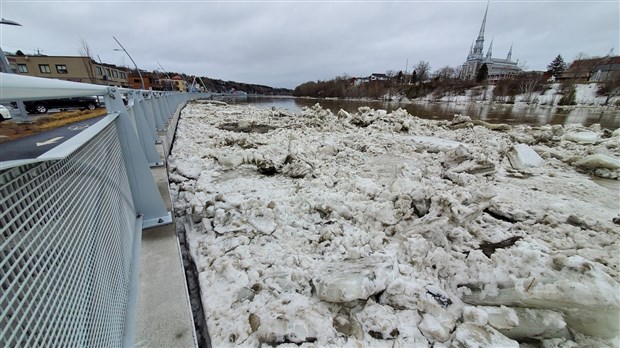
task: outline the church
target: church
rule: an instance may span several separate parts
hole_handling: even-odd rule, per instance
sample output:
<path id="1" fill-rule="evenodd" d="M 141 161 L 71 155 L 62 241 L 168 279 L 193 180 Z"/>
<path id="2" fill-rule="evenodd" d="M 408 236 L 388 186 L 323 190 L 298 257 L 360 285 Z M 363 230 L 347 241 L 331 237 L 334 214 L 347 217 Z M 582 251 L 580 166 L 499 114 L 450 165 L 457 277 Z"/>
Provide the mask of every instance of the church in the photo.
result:
<path id="1" fill-rule="evenodd" d="M 461 76 L 465 79 L 474 79 L 483 64 L 487 64 L 488 70 L 488 81 L 492 83 L 505 77 L 516 75 L 522 71 L 517 65 L 518 63 L 512 61 L 512 44 L 506 58 L 507 59 L 492 58 L 492 52 L 493 41 L 492 39 L 485 57 L 483 53 L 484 35 L 487 16 L 489 4 L 487 4 L 479 34 L 474 44 L 471 48 L 466 61 L 462 66 Z"/>

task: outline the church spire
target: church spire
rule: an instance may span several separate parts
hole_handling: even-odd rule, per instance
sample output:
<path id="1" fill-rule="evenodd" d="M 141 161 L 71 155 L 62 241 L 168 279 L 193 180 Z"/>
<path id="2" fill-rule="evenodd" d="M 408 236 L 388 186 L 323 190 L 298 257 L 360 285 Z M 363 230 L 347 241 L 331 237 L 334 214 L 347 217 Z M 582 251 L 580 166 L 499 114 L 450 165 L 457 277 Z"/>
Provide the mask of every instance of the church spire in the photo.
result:
<path id="1" fill-rule="evenodd" d="M 512 54 L 513 44 L 511 43 L 510 49 L 507 55 L 507 56 L 506 60 L 510 61 L 512 56 Z"/>
<path id="2" fill-rule="evenodd" d="M 493 38 L 492 39 L 489 46 L 487 53 L 486 58 L 491 58 L 492 54 Z"/>
<path id="3" fill-rule="evenodd" d="M 474 48 L 474 52 L 473 52 L 475 56 L 482 57 L 483 55 L 484 32 L 485 30 L 486 22 L 490 0 L 488 1 L 485 12 L 480 30 L 479 34 L 475 42 Z"/>
<path id="4" fill-rule="evenodd" d="M 491 0 L 489 0 L 487 4 L 487 5 L 483 19 L 483 20 L 478 37 L 478 39 L 484 39 L 484 33 L 486 24 L 488 9 L 490 1 Z"/>

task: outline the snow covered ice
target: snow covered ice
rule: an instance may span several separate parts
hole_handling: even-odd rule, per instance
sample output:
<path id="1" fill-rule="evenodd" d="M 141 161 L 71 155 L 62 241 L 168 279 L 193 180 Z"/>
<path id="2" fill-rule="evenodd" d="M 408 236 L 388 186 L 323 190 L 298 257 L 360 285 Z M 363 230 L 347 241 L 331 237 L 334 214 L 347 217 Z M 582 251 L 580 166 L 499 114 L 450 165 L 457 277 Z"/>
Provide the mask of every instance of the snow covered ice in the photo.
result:
<path id="1" fill-rule="evenodd" d="M 338 346 L 353 347 L 450 347 L 527 346 L 537 342 L 546 347 L 618 346 L 620 332 L 619 235 L 620 192 L 618 188 L 620 148 L 620 134 L 595 126 L 496 127 L 459 115 L 451 122 L 419 119 L 400 109 L 391 113 L 364 107 L 356 113 L 326 111 L 317 105 L 297 114 L 203 101 L 192 103 L 183 110 L 169 164 L 172 195 L 177 226 L 187 232 L 192 257 L 196 263 L 209 333 L 214 346 L 300 345 L 306 347 Z"/>

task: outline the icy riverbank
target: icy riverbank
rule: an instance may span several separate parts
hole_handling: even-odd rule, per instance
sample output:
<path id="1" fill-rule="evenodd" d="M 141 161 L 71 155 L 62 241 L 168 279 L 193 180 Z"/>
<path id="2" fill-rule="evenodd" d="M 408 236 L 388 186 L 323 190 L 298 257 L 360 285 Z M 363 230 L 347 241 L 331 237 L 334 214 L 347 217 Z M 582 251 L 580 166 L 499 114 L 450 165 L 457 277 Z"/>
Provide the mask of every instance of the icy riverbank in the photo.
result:
<path id="1" fill-rule="evenodd" d="M 189 233 L 191 253 L 198 269 L 207 324 L 214 346 L 276 344 L 315 346 L 421 347 L 434 345 L 461 347 L 514 346 L 542 341 L 545 346 L 617 346 L 620 309 L 618 224 L 614 223 L 620 210 L 618 180 L 613 181 L 612 189 L 596 184 L 589 174 L 607 178 L 619 178 L 620 133 L 578 126 L 516 127 L 490 125 L 458 115 L 451 123 L 418 119 L 401 110 L 392 113 L 364 108 L 354 115 L 343 111 L 336 114 L 316 106 L 296 115 L 250 107 L 195 102 L 184 109 L 169 162 L 171 186 L 177 223 Z"/>
<path id="2" fill-rule="evenodd" d="M 504 96 L 494 97 L 495 84 L 466 90 L 464 94 L 460 95 L 449 93 L 439 96 L 431 93 L 423 97 L 417 98 L 410 100 L 403 96 L 392 96 L 386 99 L 405 102 L 440 102 L 463 103 L 477 102 L 496 103 L 504 103 L 509 102 L 515 105 L 528 105 L 549 106 L 566 108 L 585 107 L 608 108 L 617 109 L 620 104 L 620 96 L 613 96 L 609 98 L 605 95 L 598 96 L 597 90 L 603 87 L 597 83 L 585 83 L 575 84 L 575 105 L 567 106 L 558 106 L 560 100 L 564 94 L 560 83 L 551 83 L 549 88 L 543 91 L 534 91 L 530 93 L 522 94 L 518 94 L 511 98 Z"/>

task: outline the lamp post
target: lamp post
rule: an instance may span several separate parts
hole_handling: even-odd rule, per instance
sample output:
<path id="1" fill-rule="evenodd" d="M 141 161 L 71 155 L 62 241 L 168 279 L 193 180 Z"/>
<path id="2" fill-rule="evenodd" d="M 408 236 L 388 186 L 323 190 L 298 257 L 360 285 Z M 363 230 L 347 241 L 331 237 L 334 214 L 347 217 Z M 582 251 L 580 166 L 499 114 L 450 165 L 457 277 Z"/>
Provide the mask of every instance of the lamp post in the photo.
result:
<path id="1" fill-rule="evenodd" d="M 116 51 L 124 51 L 130 59 L 134 65 L 137 71 L 141 81 L 141 89 L 144 90 L 145 88 L 144 81 L 141 74 L 139 69 L 137 65 L 133 59 L 127 51 L 117 39 L 113 36 L 114 39 L 118 44 L 121 48 L 122 49 L 113 49 Z"/>
<path id="2" fill-rule="evenodd" d="M 14 73 L 11 68 L 9 63 L 4 53 L 2 48 L 0 46 L 0 71 L 6 73 Z M 27 115 L 23 101 L 19 100 L 20 101 L 16 101 L 19 110 L 22 117 L 26 117 Z M 0 18 L 0 24 L 16 26 L 21 26 L 21 24 L 11 20 L 3 19 L 5 18 Z"/>
<path id="3" fill-rule="evenodd" d="M 13 72 L 7 59 L 2 49 L 0 47 L 0 53 L 1 67 L 0 65 L 1 70 L 0 71 L 7 73 L 11 73 Z M 22 25 L 14 21 L 5 19 L 4 18 L 0 18 L 0 24 L 11 25 L 16 26 L 20 26 Z"/>

